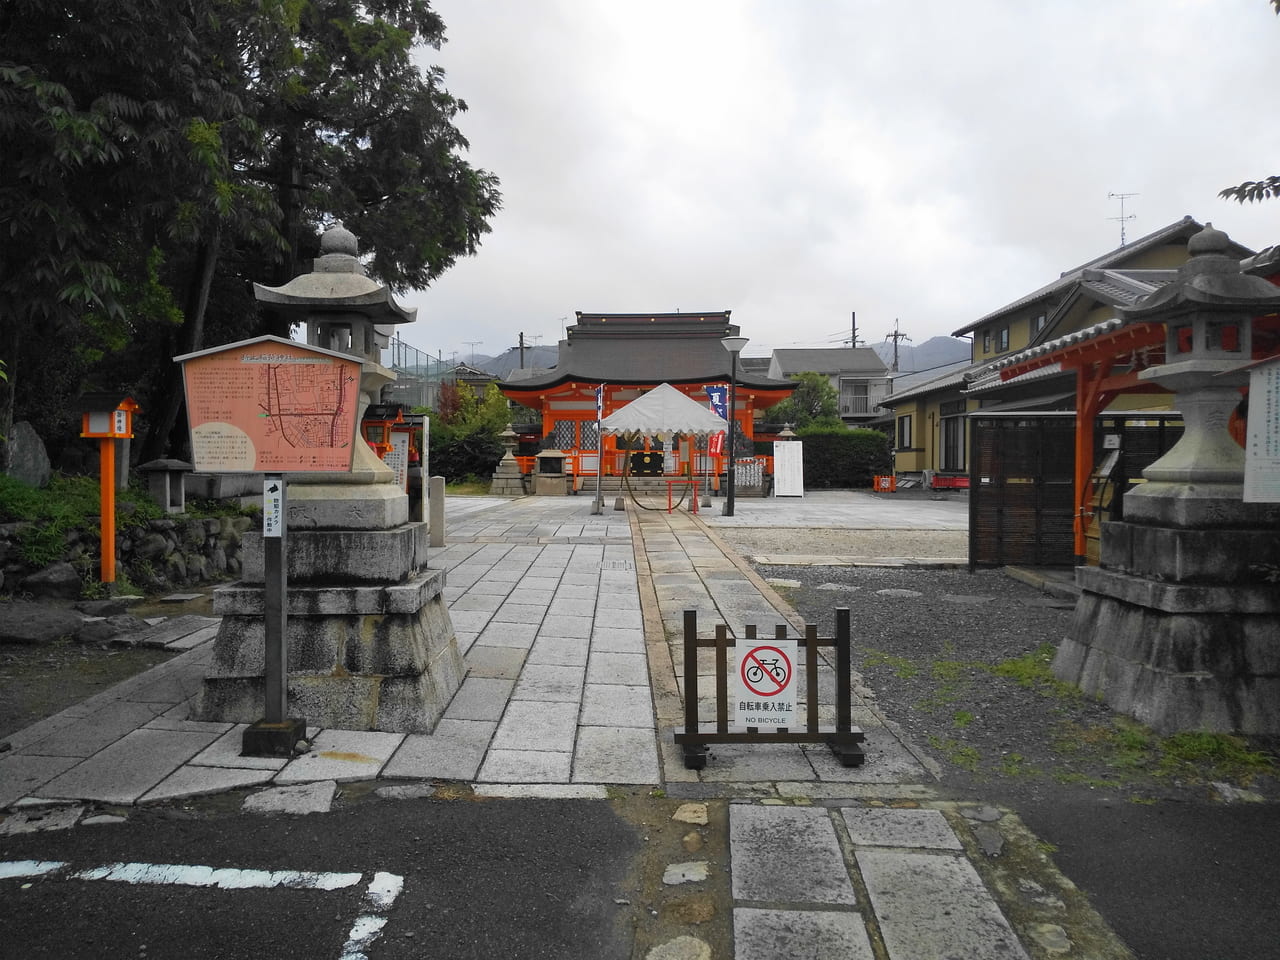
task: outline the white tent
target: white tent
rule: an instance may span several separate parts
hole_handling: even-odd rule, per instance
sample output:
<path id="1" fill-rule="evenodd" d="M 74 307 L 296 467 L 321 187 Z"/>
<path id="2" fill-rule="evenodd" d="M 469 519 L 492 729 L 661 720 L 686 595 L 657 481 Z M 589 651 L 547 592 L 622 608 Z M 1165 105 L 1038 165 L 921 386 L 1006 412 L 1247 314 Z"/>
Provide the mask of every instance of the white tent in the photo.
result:
<path id="1" fill-rule="evenodd" d="M 662 383 L 644 395 L 629 403 L 601 421 L 602 433 L 612 435 L 636 432 L 644 435 L 671 434 L 677 433 L 686 435 L 707 436 L 727 429 L 726 421 L 711 411 L 707 405 L 698 403 L 667 383 Z"/>

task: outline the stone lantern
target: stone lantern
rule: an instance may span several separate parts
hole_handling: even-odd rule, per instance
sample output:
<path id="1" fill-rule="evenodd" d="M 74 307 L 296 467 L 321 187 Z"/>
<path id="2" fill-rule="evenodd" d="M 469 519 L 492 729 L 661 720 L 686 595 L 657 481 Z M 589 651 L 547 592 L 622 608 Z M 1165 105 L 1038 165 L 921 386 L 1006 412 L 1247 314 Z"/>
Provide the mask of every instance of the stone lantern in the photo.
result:
<path id="1" fill-rule="evenodd" d="M 1144 481 L 1125 493 L 1124 521 L 1103 524 L 1099 566 L 1076 569 L 1082 592 L 1069 637 L 1061 645 L 1053 665 L 1055 675 L 1165 733 L 1184 730 L 1280 734 L 1280 591 L 1266 579 L 1266 570 L 1280 563 L 1280 504 L 1243 502 L 1244 452 L 1226 427 L 1248 377 L 1240 368 L 1251 359 L 1253 318 L 1280 311 L 1280 289 L 1260 278 L 1244 274 L 1230 255 L 1228 236 L 1208 225 L 1188 242 L 1189 257 L 1174 282 L 1120 312 L 1131 322 L 1164 322 L 1167 332 L 1165 361 L 1138 374 L 1171 390 L 1185 425 L 1182 437 L 1166 454 L 1143 471 Z"/>
<path id="2" fill-rule="evenodd" d="M 356 441 L 351 473 L 291 474 L 288 483 L 287 622 L 288 698 L 312 726 L 404 732 L 430 732 L 461 683 L 463 668 L 448 610 L 443 600 L 444 571 L 427 569 L 429 523 L 410 519 L 409 497 L 393 472 L 362 440 Z M 305 325 L 308 343 L 361 360 L 361 395 L 356 422 L 395 375 L 378 361 L 390 325 L 413 321 L 415 312 L 397 305 L 388 290 L 363 274 L 355 235 L 338 224 L 325 231 L 313 270 L 277 288 L 255 285 L 255 297 Z M 206 720 L 252 722 L 259 715 L 263 688 L 264 554 L 261 534 L 245 537 L 242 581 L 216 590 L 213 605 L 222 620 L 202 692 L 199 714 Z"/>

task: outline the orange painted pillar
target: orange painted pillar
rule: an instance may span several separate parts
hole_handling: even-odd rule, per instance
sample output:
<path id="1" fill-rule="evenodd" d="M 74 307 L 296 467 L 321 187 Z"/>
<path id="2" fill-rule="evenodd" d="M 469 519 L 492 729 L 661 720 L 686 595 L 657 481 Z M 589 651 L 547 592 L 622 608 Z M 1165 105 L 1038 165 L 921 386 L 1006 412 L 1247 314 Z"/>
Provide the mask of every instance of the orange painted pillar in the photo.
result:
<path id="1" fill-rule="evenodd" d="M 101 579 L 102 583 L 114 583 L 116 578 L 115 563 L 115 517 L 114 513 L 115 487 L 115 440 L 110 438 L 100 438 L 100 519 Z"/>

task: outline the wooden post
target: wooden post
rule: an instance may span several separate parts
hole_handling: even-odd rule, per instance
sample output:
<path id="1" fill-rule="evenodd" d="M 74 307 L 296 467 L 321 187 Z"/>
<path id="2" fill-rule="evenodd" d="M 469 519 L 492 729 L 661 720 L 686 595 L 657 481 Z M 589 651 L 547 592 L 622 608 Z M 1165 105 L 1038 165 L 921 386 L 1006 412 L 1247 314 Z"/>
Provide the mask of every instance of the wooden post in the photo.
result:
<path id="1" fill-rule="evenodd" d="M 100 518 L 101 582 L 106 583 L 114 583 L 116 578 L 115 533 L 115 439 L 102 437 L 99 441 L 100 461 Z"/>

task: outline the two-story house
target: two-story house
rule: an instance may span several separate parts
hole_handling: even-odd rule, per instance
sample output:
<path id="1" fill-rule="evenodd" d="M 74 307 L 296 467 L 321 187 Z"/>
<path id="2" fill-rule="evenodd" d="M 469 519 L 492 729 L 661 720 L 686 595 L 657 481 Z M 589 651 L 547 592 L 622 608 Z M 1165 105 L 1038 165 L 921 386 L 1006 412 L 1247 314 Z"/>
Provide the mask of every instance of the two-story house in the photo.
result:
<path id="1" fill-rule="evenodd" d="M 890 374 L 882 359 L 869 347 L 852 348 L 774 349 L 766 376 L 774 380 L 785 380 L 801 373 L 814 372 L 826 377 L 838 394 L 840 418 L 848 425 L 860 425 L 873 419 L 880 413 L 879 404 L 889 391 Z"/>

